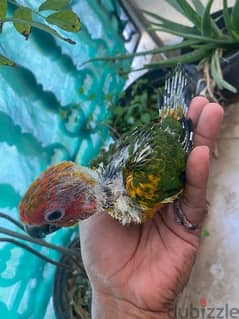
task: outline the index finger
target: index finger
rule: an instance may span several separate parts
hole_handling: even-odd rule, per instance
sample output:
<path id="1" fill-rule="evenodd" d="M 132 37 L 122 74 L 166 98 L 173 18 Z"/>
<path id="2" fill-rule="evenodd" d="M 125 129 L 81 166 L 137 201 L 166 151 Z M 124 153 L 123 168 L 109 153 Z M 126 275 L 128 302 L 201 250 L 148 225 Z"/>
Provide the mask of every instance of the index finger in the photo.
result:
<path id="1" fill-rule="evenodd" d="M 219 104 L 215 103 L 207 103 L 202 109 L 198 116 L 195 128 L 194 129 L 194 146 L 199 146 L 204 145 L 208 147 L 212 150 L 213 145 L 217 136 L 223 117 L 224 113 L 223 109 Z"/>
<path id="2" fill-rule="evenodd" d="M 201 113 L 202 112 L 204 108 L 209 102 L 207 98 L 202 96 L 198 96 L 193 98 L 190 104 L 189 110 L 187 116 L 187 117 L 191 119 L 193 123 L 193 126 L 196 127 L 198 123 Z"/>

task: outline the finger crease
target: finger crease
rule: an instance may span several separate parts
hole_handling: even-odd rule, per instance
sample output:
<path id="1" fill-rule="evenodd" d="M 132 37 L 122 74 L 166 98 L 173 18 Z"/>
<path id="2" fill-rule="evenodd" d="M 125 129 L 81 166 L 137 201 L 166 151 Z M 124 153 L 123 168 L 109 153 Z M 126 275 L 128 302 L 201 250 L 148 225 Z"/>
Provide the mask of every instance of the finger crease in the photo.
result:
<path id="1" fill-rule="evenodd" d="M 198 206 L 196 205 L 195 207 L 195 204 L 190 204 L 191 201 L 188 198 L 187 200 L 187 196 L 183 195 L 185 196 L 181 199 L 182 204 L 188 208 L 190 209 L 205 210 L 207 209 L 205 209 L 206 205 L 206 201 L 205 200 L 205 205 L 203 206 Z"/>
<path id="2" fill-rule="evenodd" d="M 193 188 L 195 190 L 200 191 L 204 191 L 205 190 L 205 186 L 203 187 L 204 186 L 201 187 L 196 185 L 191 182 L 187 181 L 187 187 Z"/>
<path id="3" fill-rule="evenodd" d="M 195 136 L 196 134 L 198 138 L 198 136 L 206 140 L 211 143 L 212 142 L 212 138 L 210 138 L 210 137 L 205 135 L 201 133 L 197 130 L 195 132 Z"/>

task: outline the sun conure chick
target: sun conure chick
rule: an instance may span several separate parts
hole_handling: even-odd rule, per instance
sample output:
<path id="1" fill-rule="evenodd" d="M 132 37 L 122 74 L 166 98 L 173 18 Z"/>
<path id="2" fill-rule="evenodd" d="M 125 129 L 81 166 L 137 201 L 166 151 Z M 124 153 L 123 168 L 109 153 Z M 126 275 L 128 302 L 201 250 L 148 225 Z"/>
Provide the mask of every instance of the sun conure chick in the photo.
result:
<path id="1" fill-rule="evenodd" d="M 146 125 L 136 128 L 124 135 L 99 156 L 101 163 L 94 169 L 80 166 L 72 162 L 64 162 L 50 167 L 37 179 L 30 186 L 20 204 L 20 216 L 27 232 L 31 235 L 37 237 L 43 237 L 61 227 L 72 225 L 80 220 L 87 218 L 95 214 L 103 214 L 107 213 L 124 225 L 132 223 L 143 223 L 153 217 L 158 208 L 165 203 L 171 203 L 183 192 L 185 164 L 192 147 L 193 130 L 191 120 L 186 118 L 189 103 L 191 99 L 191 91 L 190 81 L 186 73 L 181 67 L 177 67 L 171 76 L 166 79 L 164 97 L 159 109 L 159 118 Z"/>

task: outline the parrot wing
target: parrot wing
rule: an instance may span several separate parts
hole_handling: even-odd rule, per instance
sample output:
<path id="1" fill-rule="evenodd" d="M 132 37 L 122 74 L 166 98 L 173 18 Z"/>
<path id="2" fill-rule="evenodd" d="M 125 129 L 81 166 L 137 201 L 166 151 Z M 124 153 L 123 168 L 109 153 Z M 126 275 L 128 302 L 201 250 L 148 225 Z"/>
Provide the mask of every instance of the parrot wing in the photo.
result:
<path id="1" fill-rule="evenodd" d="M 147 208 L 160 202 L 171 201 L 182 191 L 184 183 L 184 174 L 187 157 L 192 148 L 192 141 L 193 133 L 191 120 L 186 118 L 186 114 L 188 110 L 189 102 L 192 92 L 190 88 L 190 81 L 182 67 L 180 66 L 174 70 L 173 74 L 166 79 L 163 104 L 159 106 L 159 119 L 155 121 L 137 128 L 127 134 L 122 135 L 120 139 L 110 146 L 108 150 L 103 150 L 97 159 L 92 164 L 96 166 L 100 176 L 108 184 L 122 175 L 124 187 L 129 196 L 143 207 Z"/>

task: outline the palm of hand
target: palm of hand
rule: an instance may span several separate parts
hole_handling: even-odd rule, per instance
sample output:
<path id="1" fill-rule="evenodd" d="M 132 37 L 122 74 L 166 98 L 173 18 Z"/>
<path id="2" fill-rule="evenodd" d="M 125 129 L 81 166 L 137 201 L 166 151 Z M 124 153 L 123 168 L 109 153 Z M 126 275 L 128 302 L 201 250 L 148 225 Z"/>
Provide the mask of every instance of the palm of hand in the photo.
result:
<path id="1" fill-rule="evenodd" d="M 195 258 L 199 241 L 197 235 L 190 234 L 191 243 L 180 237 L 180 235 L 174 232 L 169 223 L 171 222 L 161 216 L 171 214 L 172 207 L 167 208 L 165 207 L 154 219 L 142 225 L 136 225 L 128 227 L 123 227 L 109 216 L 97 216 L 93 217 L 89 225 L 82 226 L 81 235 L 83 252 L 83 256 L 89 275 L 95 283 L 94 288 L 100 293 L 115 295 L 142 309 L 149 309 L 155 311 L 164 311 L 172 303 L 187 281 Z M 87 228 L 86 233 L 83 227 Z"/>
<path id="2" fill-rule="evenodd" d="M 80 232 L 83 259 L 94 290 L 99 294 L 103 294 L 126 301 L 142 310 L 159 311 L 166 311 L 173 302 L 186 283 L 190 275 L 199 244 L 200 230 L 190 232 L 180 225 L 176 225 L 172 204 L 161 209 L 154 218 L 142 225 L 132 225 L 124 227 L 107 215 L 102 214 L 96 215 L 82 223 Z M 204 98 L 198 97 L 192 101 L 189 112 L 189 116 L 193 121 L 195 129 L 194 142 L 195 148 L 191 153 L 187 163 L 186 174 L 186 183 L 184 193 L 180 199 L 180 205 L 185 214 L 193 224 L 201 224 L 205 215 L 206 197 L 206 191 L 209 163 L 209 153 L 208 149 L 212 148 L 213 144 L 218 132 L 223 115 L 223 110 L 218 104 L 210 103 Z"/>

